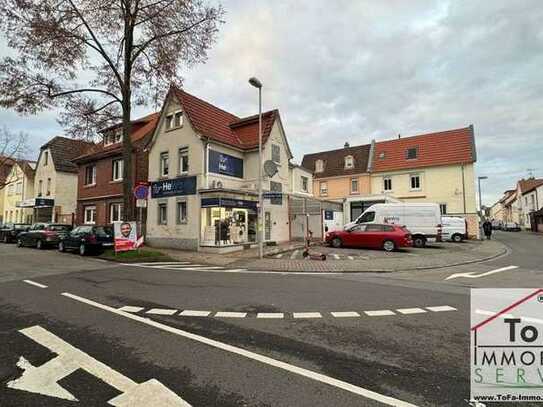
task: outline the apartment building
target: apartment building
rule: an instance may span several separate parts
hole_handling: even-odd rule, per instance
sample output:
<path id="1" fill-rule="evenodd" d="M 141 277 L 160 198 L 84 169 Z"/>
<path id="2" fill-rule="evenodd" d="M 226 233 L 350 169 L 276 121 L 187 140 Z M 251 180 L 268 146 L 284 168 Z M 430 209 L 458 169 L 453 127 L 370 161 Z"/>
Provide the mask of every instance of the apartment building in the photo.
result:
<path id="1" fill-rule="evenodd" d="M 1 191 L 4 195 L 4 223 L 33 223 L 33 209 L 35 205 L 34 190 L 34 183 L 36 163 L 32 161 L 22 160 L 16 160 L 7 177 L 8 185 Z"/>

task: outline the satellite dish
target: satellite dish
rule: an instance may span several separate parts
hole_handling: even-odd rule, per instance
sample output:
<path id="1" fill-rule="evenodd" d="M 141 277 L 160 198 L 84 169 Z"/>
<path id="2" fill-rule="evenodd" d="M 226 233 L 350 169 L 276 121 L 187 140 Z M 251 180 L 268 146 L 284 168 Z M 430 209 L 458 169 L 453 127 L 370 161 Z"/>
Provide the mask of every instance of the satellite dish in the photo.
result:
<path id="1" fill-rule="evenodd" d="M 278 168 L 275 162 L 271 160 L 267 160 L 264 164 L 264 171 L 267 176 L 271 178 L 278 172 Z"/>

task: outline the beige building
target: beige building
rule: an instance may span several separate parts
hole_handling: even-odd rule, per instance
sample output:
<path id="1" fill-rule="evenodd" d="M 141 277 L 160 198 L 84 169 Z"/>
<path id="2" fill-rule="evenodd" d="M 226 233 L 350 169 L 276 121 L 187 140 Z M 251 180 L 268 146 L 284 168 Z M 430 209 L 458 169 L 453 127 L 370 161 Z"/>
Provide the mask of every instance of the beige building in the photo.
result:
<path id="1" fill-rule="evenodd" d="M 4 221 L 4 206 L 5 196 L 4 189 L 8 187 L 7 179 L 15 162 L 12 158 L 5 156 L 0 156 L 0 224 L 8 221 Z"/>
<path id="2" fill-rule="evenodd" d="M 23 160 L 17 160 L 6 179 L 8 184 L 1 192 L 4 194 L 3 210 L 4 214 L 3 218 L 5 223 L 33 223 L 33 210 L 35 162 Z"/>

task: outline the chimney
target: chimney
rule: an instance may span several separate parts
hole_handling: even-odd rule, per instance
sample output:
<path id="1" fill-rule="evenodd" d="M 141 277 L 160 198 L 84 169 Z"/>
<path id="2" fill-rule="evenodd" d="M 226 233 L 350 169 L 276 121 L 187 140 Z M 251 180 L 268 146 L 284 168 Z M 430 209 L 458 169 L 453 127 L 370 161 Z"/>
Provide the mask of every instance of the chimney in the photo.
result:
<path id="1" fill-rule="evenodd" d="M 344 147 L 345 148 L 349 148 L 350 146 L 351 145 L 347 142 L 345 142 Z"/>
<path id="2" fill-rule="evenodd" d="M 401 134 L 399 133 L 398 135 L 398 139 L 401 139 Z"/>

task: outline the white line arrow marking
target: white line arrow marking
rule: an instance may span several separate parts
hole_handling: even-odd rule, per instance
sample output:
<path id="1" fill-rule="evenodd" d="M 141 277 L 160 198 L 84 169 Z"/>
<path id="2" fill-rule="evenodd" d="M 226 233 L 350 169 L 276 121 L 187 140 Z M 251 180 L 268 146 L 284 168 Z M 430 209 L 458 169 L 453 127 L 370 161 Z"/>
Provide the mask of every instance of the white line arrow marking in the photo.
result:
<path id="1" fill-rule="evenodd" d="M 462 277 L 467 278 L 477 278 L 484 277 L 497 273 L 509 270 L 517 269 L 519 267 L 517 266 L 509 266 L 505 267 L 493 270 L 479 274 L 474 274 L 474 272 L 460 273 L 453 274 L 444 279 L 448 280 Z"/>
<path id="2" fill-rule="evenodd" d="M 191 407 L 185 401 L 155 379 L 139 384 L 71 345 L 40 326 L 35 326 L 18 331 L 26 336 L 57 354 L 58 356 L 38 367 L 33 366 L 22 356 L 17 364 L 24 372 L 20 378 L 8 382 L 7 387 L 73 401 L 78 401 L 74 396 L 57 383 L 58 381 L 79 369 L 83 369 L 123 393 L 108 401 L 108 404 L 118 407 L 142 407 L 146 406 L 177 407 Z"/>

